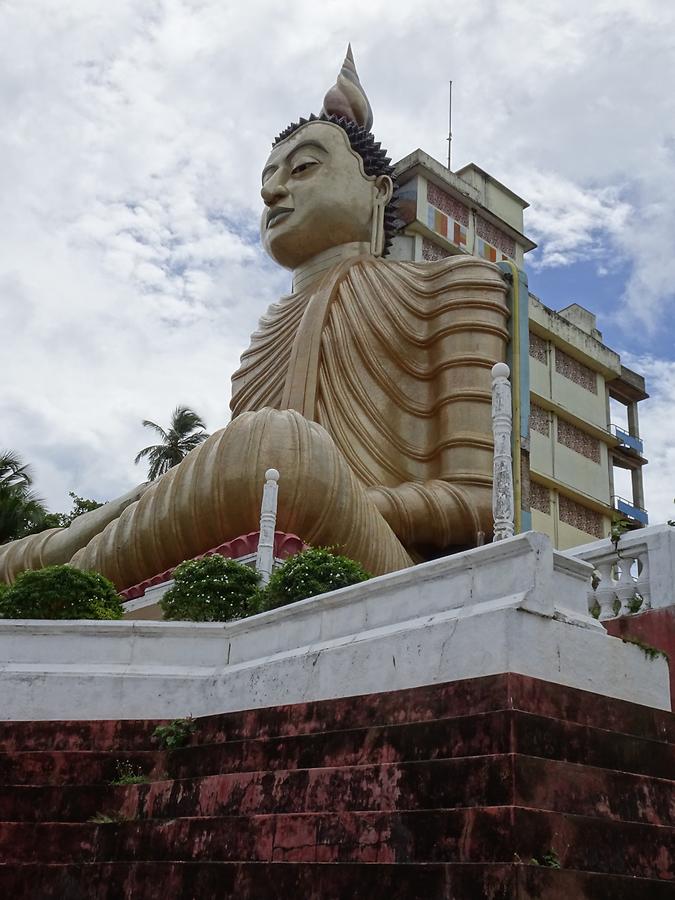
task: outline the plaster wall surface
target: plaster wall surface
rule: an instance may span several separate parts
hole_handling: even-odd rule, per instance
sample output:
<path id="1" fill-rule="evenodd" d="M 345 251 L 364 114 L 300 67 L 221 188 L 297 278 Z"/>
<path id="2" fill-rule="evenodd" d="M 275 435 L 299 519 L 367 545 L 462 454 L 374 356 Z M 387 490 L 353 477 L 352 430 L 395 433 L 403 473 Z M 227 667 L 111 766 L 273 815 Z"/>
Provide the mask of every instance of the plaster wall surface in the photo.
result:
<path id="1" fill-rule="evenodd" d="M 531 356 L 529 358 L 529 366 L 530 388 L 533 393 L 547 399 L 551 400 L 551 389 L 549 367 Z"/>
<path id="2" fill-rule="evenodd" d="M 587 612 L 587 586 L 591 570 L 587 563 L 553 552 L 546 536 L 531 532 L 233 623 L 87 622 L 40 622 L 24 620 L 0 622 L 0 717 L 4 719 L 63 719 L 176 717 L 369 693 L 506 672 L 514 672 L 665 709 L 670 705 L 666 662 L 648 660 L 638 648 L 613 639 Z"/>
<path id="3" fill-rule="evenodd" d="M 551 374 L 551 397 L 552 401 L 578 418 L 586 421 L 604 430 L 607 428 L 606 397 L 604 379 L 599 373 L 595 373 L 597 393 L 592 393 L 558 372 L 554 368 Z"/>
<path id="4" fill-rule="evenodd" d="M 603 445 L 599 446 L 600 463 L 595 462 L 556 441 L 554 447 L 553 475 L 555 479 L 600 502 L 609 505 L 610 501 L 609 490 L 609 480 L 607 448 Z"/>

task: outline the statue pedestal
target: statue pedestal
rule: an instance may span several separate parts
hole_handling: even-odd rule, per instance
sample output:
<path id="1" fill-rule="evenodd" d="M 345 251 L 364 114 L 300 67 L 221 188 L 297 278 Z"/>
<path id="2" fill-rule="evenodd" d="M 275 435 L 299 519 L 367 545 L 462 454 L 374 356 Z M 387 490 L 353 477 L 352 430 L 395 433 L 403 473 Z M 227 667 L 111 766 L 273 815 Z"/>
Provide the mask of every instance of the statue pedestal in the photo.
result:
<path id="1" fill-rule="evenodd" d="M 0 718 L 9 719 L 170 718 L 381 692 L 511 672 L 661 709 L 671 709 L 667 660 L 611 636 L 586 611 L 586 592 L 591 566 L 553 551 L 547 537 L 532 532 L 395 573 L 241 621 L 220 624 L 126 621 L 0 621 L 0 656 L 3 660 Z"/>

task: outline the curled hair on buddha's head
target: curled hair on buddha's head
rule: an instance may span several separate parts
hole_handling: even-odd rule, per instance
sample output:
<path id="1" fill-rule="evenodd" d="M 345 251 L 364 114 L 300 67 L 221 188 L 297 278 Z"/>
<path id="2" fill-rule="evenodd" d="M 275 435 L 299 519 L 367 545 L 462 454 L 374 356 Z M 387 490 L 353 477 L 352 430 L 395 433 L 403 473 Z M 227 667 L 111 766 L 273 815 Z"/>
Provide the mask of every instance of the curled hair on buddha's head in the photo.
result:
<path id="1" fill-rule="evenodd" d="M 397 196 L 398 190 L 393 167 L 387 153 L 375 139 L 371 131 L 373 120 L 372 109 L 358 77 L 350 45 L 335 85 L 329 89 L 324 99 L 323 108 L 319 116 L 312 115 L 307 119 L 303 118 L 284 129 L 273 142 L 273 147 L 290 136 L 301 127 L 313 121 L 330 122 L 340 127 L 346 134 L 351 147 L 362 159 L 364 171 L 367 176 L 387 176 L 393 183 L 392 197 L 385 206 L 383 226 L 384 236 L 382 256 L 386 256 L 398 227 L 397 206 Z"/>

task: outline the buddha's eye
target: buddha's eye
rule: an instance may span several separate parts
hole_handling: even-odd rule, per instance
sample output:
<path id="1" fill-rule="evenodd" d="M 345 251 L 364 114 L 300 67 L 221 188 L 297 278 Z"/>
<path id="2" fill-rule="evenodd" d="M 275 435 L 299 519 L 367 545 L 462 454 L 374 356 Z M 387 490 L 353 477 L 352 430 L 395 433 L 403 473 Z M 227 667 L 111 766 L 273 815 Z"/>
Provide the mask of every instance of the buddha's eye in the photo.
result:
<path id="1" fill-rule="evenodd" d="M 312 167 L 318 165 L 318 162 L 314 160 L 310 160 L 299 163 L 292 168 L 291 173 L 292 175 L 296 175 L 301 174 L 308 170 Z"/>

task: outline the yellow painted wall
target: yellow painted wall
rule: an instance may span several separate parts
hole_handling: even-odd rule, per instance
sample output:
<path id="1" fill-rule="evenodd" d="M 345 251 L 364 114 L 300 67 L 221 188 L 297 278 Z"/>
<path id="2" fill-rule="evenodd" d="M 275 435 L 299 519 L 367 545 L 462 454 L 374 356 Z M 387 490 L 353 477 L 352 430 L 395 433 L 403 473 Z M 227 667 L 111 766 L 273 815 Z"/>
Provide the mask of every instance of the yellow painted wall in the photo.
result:
<path id="1" fill-rule="evenodd" d="M 532 470 L 548 476 L 552 478 L 554 473 L 553 466 L 553 443 L 551 438 L 547 438 L 538 432 L 531 430 L 530 435 L 530 466 Z"/>
<path id="2" fill-rule="evenodd" d="M 598 392 L 594 394 L 553 370 L 551 377 L 551 400 L 578 417 L 603 429 L 607 429 L 606 408 L 606 394 L 604 380 L 600 374 L 596 373 Z"/>
<path id="3" fill-rule="evenodd" d="M 557 525 L 558 529 L 558 549 L 563 550 L 569 549 L 598 539 L 596 535 L 592 535 L 578 529 L 564 522 L 558 521 Z M 605 533 L 609 534 L 609 519 L 603 519 L 603 525 L 607 525 L 602 529 Z"/>
<path id="4" fill-rule="evenodd" d="M 529 367 L 530 387 L 531 391 L 550 400 L 551 396 L 549 370 L 547 366 L 530 356 L 529 359 Z"/>
<path id="5" fill-rule="evenodd" d="M 556 480 L 582 493 L 590 496 L 602 503 L 610 504 L 609 489 L 609 477 L 607 463 L 608 458 L 607 449 L 604 445 L 600 444 L 600 452 L 601 464 L 596 463 L 573 450 L 556 442 L 554 449 L 553 476 Z"/>

